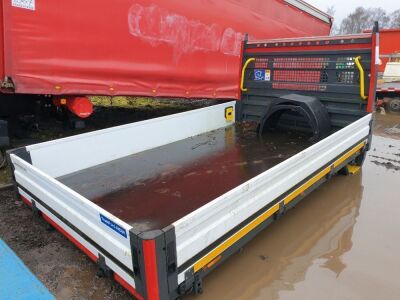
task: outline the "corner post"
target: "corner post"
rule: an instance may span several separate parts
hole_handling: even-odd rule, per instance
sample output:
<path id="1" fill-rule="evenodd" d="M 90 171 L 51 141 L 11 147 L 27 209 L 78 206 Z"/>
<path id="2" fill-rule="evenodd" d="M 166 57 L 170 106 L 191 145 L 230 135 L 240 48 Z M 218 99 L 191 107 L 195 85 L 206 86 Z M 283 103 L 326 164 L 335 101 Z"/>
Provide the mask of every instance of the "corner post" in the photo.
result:
<path id="1" fill-rule="evenodd" d="M 136 288 L 139 293 L 147 300 L 162 300 L 175 299 L 178 294 L 177 264 L 176 257 L 176 245 L 174 228 L 172 226 L 162 230 L 156 230 L 140 233 L 136 233 L 132 230 L 130 233 L 131 241 L 132 257 Z"/>

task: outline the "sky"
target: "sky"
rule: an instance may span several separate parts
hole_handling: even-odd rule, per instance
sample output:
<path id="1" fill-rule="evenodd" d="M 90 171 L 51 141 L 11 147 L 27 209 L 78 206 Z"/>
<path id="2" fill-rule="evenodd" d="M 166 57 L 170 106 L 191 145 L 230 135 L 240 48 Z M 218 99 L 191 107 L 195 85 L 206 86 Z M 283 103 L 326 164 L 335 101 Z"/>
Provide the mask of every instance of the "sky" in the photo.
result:
<path id="1" fill-rule="evenodd" d="M 380 7 L 384 9 L 389 12 L 393 12 L 395 10 L 400 9 L 400 0 L 382 0 L 376 1 L 378 0 L 307 0 L 305 1 L 313 5 L 323 11 L 326 11 L 328 7 L 334 5 L 336 10 L 335 17 L 335 21 L 336 25 L 340 25 L 341 21 L 349 14 L 354 11 L 356 7 L 361 6 L 366 8 L 373 7 Z"/>

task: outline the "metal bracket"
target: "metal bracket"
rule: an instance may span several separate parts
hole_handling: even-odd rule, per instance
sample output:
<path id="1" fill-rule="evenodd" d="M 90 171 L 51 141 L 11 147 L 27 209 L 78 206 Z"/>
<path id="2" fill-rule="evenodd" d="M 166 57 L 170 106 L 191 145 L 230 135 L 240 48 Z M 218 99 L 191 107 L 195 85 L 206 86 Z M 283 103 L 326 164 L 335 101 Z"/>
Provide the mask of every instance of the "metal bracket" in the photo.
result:
<path id="1" fill-rule="evenodd" d="M 348 174 L 354 175 L 358 173 L 359 173 L 361 167 L 360 166 L 352 165 L 347 165 L 347 170 Z"/>
<path id="2" fill-rule="evenodd" d="M 35 200 L 32 199 L 31 201 L 32 205 L 32 210 L 35 216 L 40 216 L 40 211 L 37 207 Z"/>
<path id="3" fill-rule="evenodd" d="M 139 256 L 140 250 L 138 249 L 134 246 L 132 246 L 132 254 L 133 270 L 134 274 L 136 277 L 140 277 L 141 276 L 140 271 Z"/>
<path id="4" fill-rule="evenodd" d="M 194 291 L 195 295 L 198 295 L 203 293 L 203 285 L 202 280 L 198 274 L 195 274 L 194 281 Z"/>
<path id="5" fill-rule="evenodd" d="M 185 281 L 179 287 L 179 295 L 183 295 L 190 292 L 194 292 L 195 296 L 203 293 L 203 284 L 199 274 L 194 274 L 194 272 L 193 267 L 186 272 L 185 273 Z"/>
<path id="6" fill-rule="evenodd" d="M 192 268 L 185 272 L 185 281 L 179 287 L 179 294 L 182 295 L 183 295 L 193 290 L 195 280 L 194 276 L 194 272 L 193 268 Z"/>
<path id="7" fill-rule="evenodd" d="M 97 274 L 98 277 L 102 278 L 107 277 L 105 278 L 110 278 L 113 276 L 113 272 L 106 264 L 105 257 L 101 254 L 99 252 L 99 254 L 97 262 L 99 268 Z"/>
<path id="8" fill-rule="evenodd" d="M 286 206 L 284 202 L 285 201 L 281 201 L 279 204 L 279 208 L 278 212 L 275 213 L 275 220 L 278 220 L 284 216 L 286 212 Z"/>
<path id="9" fill-rule="evenodd" d="M 332 178 L 333 177 L 335 173 L 335 169 L 334 165 L 331 165 L 330 167 L 330 171 L 326 176 L 326 177 L 328 180 Z"/>

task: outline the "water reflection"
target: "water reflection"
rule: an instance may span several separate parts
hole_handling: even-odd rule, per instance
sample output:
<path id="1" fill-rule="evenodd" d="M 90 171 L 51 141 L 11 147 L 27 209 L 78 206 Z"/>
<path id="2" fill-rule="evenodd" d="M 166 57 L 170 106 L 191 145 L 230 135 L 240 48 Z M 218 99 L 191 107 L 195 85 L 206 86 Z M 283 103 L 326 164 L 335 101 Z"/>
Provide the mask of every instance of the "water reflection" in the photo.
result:
<path id="1" fill-rule="evenodd" d="M 238 125 L 220 129 L 130 156 L 59 178 L 59 180 L 65 184 L 111 213 L 133 226 L 138 230 L 146 230 L 159 229 L 167 226 L 200 207 L 301 151 L 312 143 L 305 137 L 294 134 L 270 134 L 265 138 L 259 138 L 255 132 L 244 127 Z"/>
<path id="2" fill-rule="evenodd" d="M 293 290 L 296 283 L 304 281 L 308 269 L 315 264 L 328 270 L 339 276 L 346 267 L 343 257 L 353 246 L 352 238 L 360 207 L 361 201 L 363 197 L 362 174 L 350 177 L 337 177 L 306 198 L 298 207 L 291 211 L 284 218 L 265 230 L 239 254 L 235 256 L 208 277 L 205 281 L 205 294 L 197 299 L 279 299 L 279 293 L 284 290 Z M 328 190 L 334 187 L 335 191 L 331 194 Z M 229 282 L 241 283 L 230 286 Z M 192 300 L 192 295 L 187 298 Z"/>

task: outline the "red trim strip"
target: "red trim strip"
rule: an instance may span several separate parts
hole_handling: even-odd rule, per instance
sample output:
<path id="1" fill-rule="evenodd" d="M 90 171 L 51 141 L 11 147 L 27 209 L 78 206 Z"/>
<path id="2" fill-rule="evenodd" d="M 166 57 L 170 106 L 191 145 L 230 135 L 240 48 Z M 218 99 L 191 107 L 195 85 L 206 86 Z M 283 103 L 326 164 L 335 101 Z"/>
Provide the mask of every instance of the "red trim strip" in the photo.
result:
<path id="1" fill-rule="evenodd" d="M 45 220 L 55 228 L 69 240 L 79 249 L 85 253 L 92 261 L 97 262 L 98 259 L 96 255 L 94 254 L 77 240 L 59 225 L 48 216 L 44 213 L 42 211 L 42 215 Z M 121 276 L 114 272 L 114 279 L 130 293 L 139 300 L 143 300 L 144 298 L 128 283 L 124 280 Z M 28 206 L 32 207 L 32 203 L 26 198 L 24 196 L 20 195 L 23 202 L 27 204 Z"/>
<path id="2" fill-rule="evenodd" d="M 32 208 L 32 204 L 28 199 L 21 195 L 20 196 L 23 202 L 31 208 Z"/>
<path id="3" fill-rule="evenodd" d="M 144 262 L 145 266 L 145 274 L 147 290 L 147 300 L 158 300 L 159 298 L 158 272 L 157 270 L 156 247 L 155 240 L 144 240 L 143 243 Z"/>
<path id="4" fill-rule="evenodd" d="M 83 251 L 86 255 L 88 255 L 91 260 L 95 262 L 97 262 L 97 256 L 90 251 L 77 240 L 66 231 L 60 226 L 55 222 L 48 216 L 44 213 L 42 211 L 42 214 L 43 218 L 61 233 L 69 240 L 78 248 Z"/>
<path id="5" fill-rule="evenodd" d="M 333 45 L 329 44 L 327 45 L 313 46 L 309 46 L 305 44 L 304 46 L 282 47 L 264 47 L 263 44 L 260 44 L 260 47 L 252 48 L 245 49 L 245 53 L 265 53 L 286 52 L 290 52 L 313 51 L 321 51 L 325 50 L 329 51 L 340 50 L 344 50 L 365 49 L 371 49 L 371 44 L 360 44 L 338 45 Z"/>
<path id="6" fill-rule="evenodd" d="M 373 111 L 376 95 L 377 74 L 376 56 L 377 36 L 379 34 L 373 34 L 372 41 L 372 45 L 371 64 L 371 68 L 370 72 L 371 76 L 370 75 L 369 91 L 367 108 L 367 112 L 371 113 Z"/>
<path id="7" fill-rule="evenodd" d="M 349 35 L 327 36 L 321 36 L 309 37 L 297 38 L 299 37 L 292 38 L 270 39 L 258 40 L 254 40 L 248 41 L 248 44 L 253 45 L 253 44 L 268 43 L 274 43 L 278 42 L 280 43 L 287 42 L 285 43 L 296 42 L 312 42 L 319 41 L 321 42 L 334 40 L 332 41 L 341 40 L 351 40 L 371 38 L 371 30 L 369 33 L 355 34 Z"/>
<path id="8" fill-rule="evenodd" d="M 127 290 L 135 297 L 139 300 L 144 300 L 144 298 L 137 292 L 135 288 L 134 288 L 128 283 L 119 275 L 116 273 L 114 273 L 114 279 L 122 286 Z"/>

